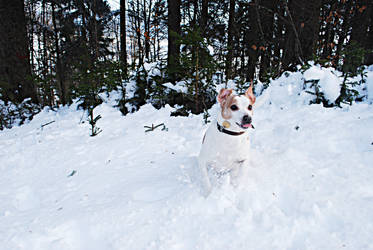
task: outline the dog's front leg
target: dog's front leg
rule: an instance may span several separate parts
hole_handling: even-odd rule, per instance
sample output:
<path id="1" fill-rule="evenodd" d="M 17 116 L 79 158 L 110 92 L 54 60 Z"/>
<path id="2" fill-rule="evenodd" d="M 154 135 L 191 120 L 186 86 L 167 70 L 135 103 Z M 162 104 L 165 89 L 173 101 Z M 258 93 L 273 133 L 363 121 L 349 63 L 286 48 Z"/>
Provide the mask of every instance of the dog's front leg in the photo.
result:
<path id="1" fill-rule="evenodd" d="M 201 189 L 202 194 L 206 197 L 210 194 L 211 190 L 211 184 L 210 179 L 208 175 L 207 164 L 207 162 L 203 160 L 200 160 L 199 162 L 199 166 L 201 174 L 201 184 L 202 188 Z"/>
<path id="2" fill-rule="evenodd" d="M 229 171 L 230 178 L 230 182 L 232 186 L 237 187 L 239 182 L 239 177 L 241 168 L 241 164 L 238 165 L 231 169 L 230 173 Z"/>
<path id="3" fill-rule="evenodd" d="M 247 175 L 247 165 L 246 167 L 243 161 L 242 162 L 238 162 L 236 166 L 230 171 L 230 182 L 232 186 L 237 187 L 243 182 Z"/>

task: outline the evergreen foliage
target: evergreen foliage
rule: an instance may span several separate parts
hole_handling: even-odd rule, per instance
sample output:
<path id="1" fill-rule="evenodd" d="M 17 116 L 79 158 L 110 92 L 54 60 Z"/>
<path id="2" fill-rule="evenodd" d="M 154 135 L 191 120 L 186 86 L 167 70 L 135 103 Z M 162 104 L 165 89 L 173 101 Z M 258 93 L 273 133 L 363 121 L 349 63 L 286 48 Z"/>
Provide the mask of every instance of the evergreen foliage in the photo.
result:
<path id="1" fill-rule="evenodd" d="M 183 33 L 183 37 L 179 41 L 182 47 L 182 51 L 180 61 L 180 68 L 183 73 L 182 81 L 183 80 L 188 83 L 187 86 L 188 90 L 186 95 L 184 97 L 184 103 L 186 110 L 190 110 L 193 113 L 198 114 L 205 111 L 206 112 L 215 102 L 215 88 L 214 83 L 212 80 L 213 75 L 217 70 L 218 66 L 211 55 L 208 48 L 209 44 L 207 39 L 203 38 L 201 31 L 198 26 L 194 26 L 192 29 L 188 27 L 184 28 Z"/>
<path id="2" fill-rule="evenodd" d="M 102 62 L 96 62 L 90 69 L 86 69 L 86 71 L 79 70 L 74 77 L 79 84 L 77 84 L 73 91 L 73 97 L 77 98 L 79 103 L 78 108 L 82 108 L 88 112 L 88 120 L 91 127 L 91 136 L 95 136 L 102 131 L 96 127 L 96 123 L 102 117 L 99 115 L 95 117 L 93 112 L 95 108 L 103 102 L 103 101 L 100 95 L 105 93 L 108 95 L 111 91 L 116 90 L 121 83 L 121 77 L 122 71 L 120 63 Z"/>
<path id="3" fill-rule="evenodd" d="M 30 98 L 29 99 L 25 99 L 22 103 L 16 103 L 10 102 L 4 103 L 4 102 L 0 100 L 0 130 L 2 130 L 6 128 L 11 128 L 14 124 L 21 125 L 25 123 L 27 121 L 32 119 L 35 114 L 40 113 L 41 109 L 40 105 L 35 105 Z"/>
<path id="4" fill-rule="evenodd" d="M 363 94 L 356 90 L 356 87 L 366 82 L 365 81 L 366 75 L 365 68 L 362 64 L 365 57 L 366 51 L 365 49 L 359 46 L 360 45 L 353 40 L 350 44 L 345 47 L 341 53 L 341 56 L 343 63 L 341 70 L 343 73 L 343 81 L 341 89 L 341 93 L 336 102 L 337 106 L 342 103 L 346 103 L 351 105 L 353 101 L 360 101 L 364 98 Z M 360 76 L 358 80 L 354 79 L 359 76 Z"/>

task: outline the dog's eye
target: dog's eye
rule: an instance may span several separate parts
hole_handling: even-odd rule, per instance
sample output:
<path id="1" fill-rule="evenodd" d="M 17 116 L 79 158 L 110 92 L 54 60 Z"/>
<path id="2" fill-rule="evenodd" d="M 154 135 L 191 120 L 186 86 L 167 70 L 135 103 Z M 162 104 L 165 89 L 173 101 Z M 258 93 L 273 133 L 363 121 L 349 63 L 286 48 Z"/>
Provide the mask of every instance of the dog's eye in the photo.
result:
<path id="1" fill-rule="evenodd" d="M 249 105 L 248 108 L 249 111 L 253 110 L 252 109 L 252 105 Z"/>
<path id="2" fill-rule="evenodd" d="M 234 111 L 238 110 L 238 107 L 235 105 L 233 105 L 229 108 L 232 108 L 230 109 Z"/>

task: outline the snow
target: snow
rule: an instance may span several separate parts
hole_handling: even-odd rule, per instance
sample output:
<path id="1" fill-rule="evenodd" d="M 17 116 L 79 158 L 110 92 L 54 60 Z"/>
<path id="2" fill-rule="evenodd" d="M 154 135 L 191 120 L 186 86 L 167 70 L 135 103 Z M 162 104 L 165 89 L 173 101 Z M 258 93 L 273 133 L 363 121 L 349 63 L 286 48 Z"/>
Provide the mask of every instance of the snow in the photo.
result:
<path id="1" fill-rule="evenodd" d="M 159 66 L 157 62 L 154 62 L 150 63 L 144 63 L 144 68 L 146 72 L 147 70 L 148 75 L 153 77 L 154 76 L 161 76 L 161 71 L 159 70 L 160 64 Z"/>
<path id="2" fill-rule="evenodd" d="M 332 102 L 333 102 L 337 99 L 340 94 L 341 86 L 342 82 L 342 78 L 340 78 L 335 74 L 338 74 L 334 69 L 330 68 L 323 68 L 318 65 L 312 65 L 309 69 L 304 72 L 304 76 L 305 80 L 319 80 L 319 85 L 321 88 L 321 92 L 323 92 L 326 99 L 331 101 Z"/>
<path id="3" fill-rule="evenodd" d="M 284 74 L 279 78 L 271 82 L 271 87 L 264 90 L 263 92 L 263 96 L 266 96 L 266 100 L 267 104 L 271 104 L 282 107 L 287 106 L 295 105 L 308 104 L 313 97 L 311 94 L 306 93 L 303 89 L 303 75 L 299 71 L 294 73 Z"/>
<path id="4" fill-rule="evenodd" d="M 368 95 L 368 99 L 372 104 L 373 100 L 373 64 L 372 66 L 372 70 L 368 72 L 367 73 L 367 85 Z"/>
<path id="5" fill-rule="evenodd" d="M 118 1 L 114 0 L 108 0 L 108 2 L 112 10 L 119 10 L 120 8 L 120 3 Z"/>
<path id="6" fill-rule="evenodd" d="M 162 85 L 177 92 L 183 93 L 187 93 L 188 90 L 186 86 L 185 85 L 185 81 L 179 81 L 178 83 L 177 81 L 175 85 L 170 82 L 165 83 Z"/>
<path id="7" fill-rule="evenodd" d="M 257 100 L 263 104 L 254 111 L 254 124 L 256 129 L 252 132 L 252 159 L 246 184 L 238 188 L 232 187 L 224 175 L 207 199 L 200 195 L 199 176 L 197 168 L 197 159 L 203 135 L 208 125 L 203 125 L 203 115 L 191 115 L 187 117 L 169 117 L 174 108 L 168 106 L 158 111 L 148 104 L 135 113 L 123 116 L 113 107 L 115 95 L 94 110 L 95 115 L 102 114 L 97 126 L 104 131 L 95 137 L 89 137 L 89 125 L 82 112 L 76 110 L 76 104 L 55 112 L 45 109 L 30 122 L 22 126 L 0 131 L 0 170 L 2 174 L 0 181 L 0 249 L 28 250 L 67 249 L 113 250 L 122 249 L 343 249 L 373 249 L 371 237 L 373 233 L 373 133 L 373 106 L 366 103 L 327 109 L 319 105 L 307 105 L 309 96 L 302 91 L 302 74 L 297 73 L 277 79 Z M 168 130 L 156 129 L 146 134 L 144 126 L 157 125 L 163 122 Z M 216 113 L 219 107 L 215 105 L 210 112 Z"/>

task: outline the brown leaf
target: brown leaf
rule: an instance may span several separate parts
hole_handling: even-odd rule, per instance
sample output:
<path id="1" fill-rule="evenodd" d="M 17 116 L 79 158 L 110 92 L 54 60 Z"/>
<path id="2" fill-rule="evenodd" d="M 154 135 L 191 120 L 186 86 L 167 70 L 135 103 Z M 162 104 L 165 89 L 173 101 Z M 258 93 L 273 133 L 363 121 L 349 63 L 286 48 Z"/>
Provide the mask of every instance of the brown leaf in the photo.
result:
<path id="1" fill-rule="evenodd" d="M 363 5 L 360 9 L 359 7 L 359 12 L 361 13 L 368 7 L 364 5 L 364 7 Z"/>

